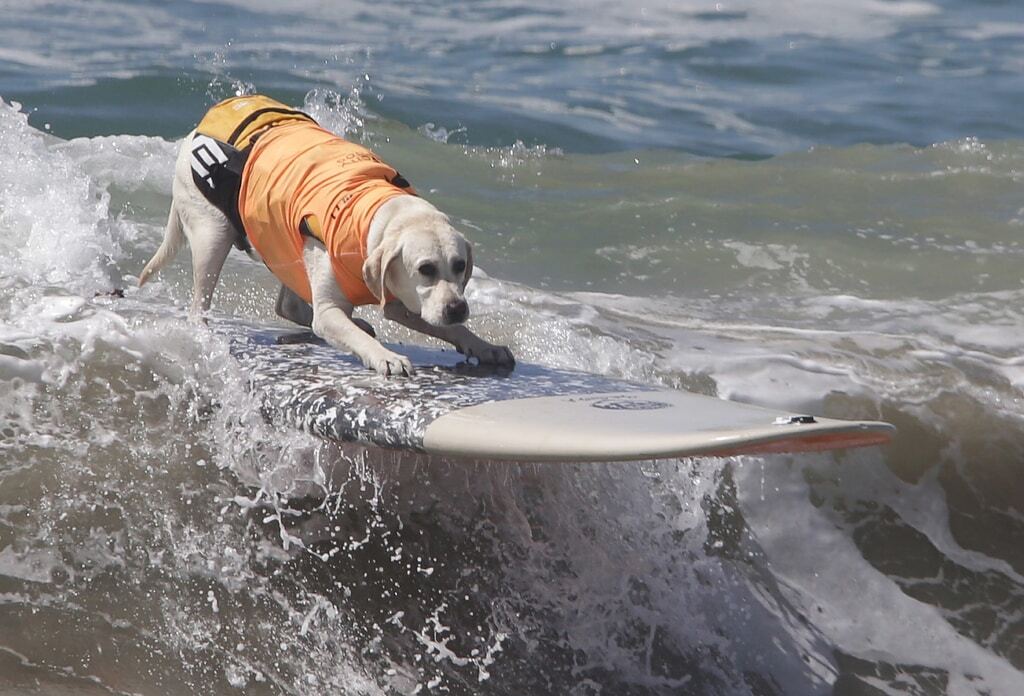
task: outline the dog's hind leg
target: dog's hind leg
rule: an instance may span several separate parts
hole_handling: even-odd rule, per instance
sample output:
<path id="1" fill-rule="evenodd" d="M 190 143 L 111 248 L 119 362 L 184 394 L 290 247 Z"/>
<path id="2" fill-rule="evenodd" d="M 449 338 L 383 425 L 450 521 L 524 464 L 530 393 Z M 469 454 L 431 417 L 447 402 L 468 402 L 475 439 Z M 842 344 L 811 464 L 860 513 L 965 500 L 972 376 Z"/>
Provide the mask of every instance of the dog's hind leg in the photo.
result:
<path id="1" fill-rule="evenodd" d="M 282 283 L 280 288 L 275 307 L 275 311 L 278 316 L 305 327 L 312 327 L 313 311 L 311 306 Z"/>
<path id="2" fill-rule="evenodd" d="M 232 223 L 218 210 L 208 203 L 207 206 L 189 208 L 187 213 L 183 210 L 183 223 L 187 231 L 192 258 L 193 282 L 193 296 L 190 312 L 194 317 L 209 310 L 212 300 L 213 292 L 227 256 L 233 245 L 235 233 Z"/>
<path id="3" fill-rule="evenodd" d="M 232 245 L 232 239 L 231 235 L 217 236 L 215 232 L 203 237 L 194 236 L 191 245 L 193 268 L 193 298 L 190 313 L 196 315 L 206 312 L 210 308 L 214 289 L 218 281 L 221 270 Z"/>
<path id="4" fill-rule="evenodd" d="M 172 186 L 172 203 L 164 238 L 160 248 L 140 275 L 140 284 L 144 283 L 154 272 L 167 263 L 187 237 L 191 251 L 193 264 L 193 297 L 190 312 L 194 317 L 209 309 L 211 303 L 213 291 L 226 258 L 236 237 L 234 228 L 228 217 L 207 200 L 195 184 L 191 167 L 191 151 L 190 144 L 194 135 L 194 130 L 182 143 L 178 154 Z"/>
<path id="5" fill-rule="evenodd" d="M 275 306 L 275 311 L 279 316 L 302 326 L 311 328 L 313 320 L 313 311 L 311 306 L 282 283 Z M 377 336 L 374 327 L 365 320 L 355 317 L 351 317 L 352 322 L 372 337 Z"/>

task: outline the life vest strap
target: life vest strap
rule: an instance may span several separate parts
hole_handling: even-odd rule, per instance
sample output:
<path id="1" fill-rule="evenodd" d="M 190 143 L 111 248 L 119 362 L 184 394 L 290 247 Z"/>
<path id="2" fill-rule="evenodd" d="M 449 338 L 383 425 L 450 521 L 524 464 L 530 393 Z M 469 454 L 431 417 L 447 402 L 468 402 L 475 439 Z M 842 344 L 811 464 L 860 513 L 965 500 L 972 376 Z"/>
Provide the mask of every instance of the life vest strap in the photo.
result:
<path id="1" fill-rule="evenodd" d="M 237 205 L 243 171 L 248 155 L 248 151 L 243 152 L 228 144 L 198 132 L 193 138 L 191 146 L 191 166 L 194 183 L 206 199 L 222 212 L 230 221 L 235 229 L 236 235 L 234 245 L 241 250 L 248 251 L 251 246 L 246 236 Z"/>
<path id="2" fill-rule="evenodd" d="M 245 131 L 249 125 L 266 114 L 279 114 L 301 118 L 305 120 L 313 121 L 313 119 L 303 112 L 298 110 L 278 107 L 267 107 L 252 111 L 237 125 L 228 138 L 227 143 L 233 146 L 237 144 L 237 140 Z M 257 134 L 254 134 L 247 146 L 251 146 L 252 142 L 256 139 Z M 261 128 L 259 133 L 263 132 L 266 128 Z"/>

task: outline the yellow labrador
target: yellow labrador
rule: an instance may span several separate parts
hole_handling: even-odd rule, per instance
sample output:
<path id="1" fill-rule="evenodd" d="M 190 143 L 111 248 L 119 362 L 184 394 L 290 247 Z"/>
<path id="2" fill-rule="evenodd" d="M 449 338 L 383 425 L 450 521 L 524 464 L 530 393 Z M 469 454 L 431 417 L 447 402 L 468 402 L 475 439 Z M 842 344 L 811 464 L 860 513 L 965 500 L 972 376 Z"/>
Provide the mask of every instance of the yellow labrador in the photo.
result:
<path id="1" fill-rule="evenodd" d="M 386 317 L 412 329 L 451 343 L 459 352 L 482 363 L 512 365 L 515 361 L 508 348 L 488 343 L 463 325 L 470 312 L 463 293 L 474 268 L 471 245 L 432 204 L 414 195 L 398 195 L 388 199 L 373 212 L 365 238 L 365 258 L 361 259 L 362 280 L 380 302 Z M 139 277 L 140 286 L 173 257 L 187 238 L 192 253 L 193 275 L 192 315 L 199 315 L 210 308 L 212 294 L 228 252 L 234 244 L 261 261 L 259 254 L 240 234 L 238 215 L 229 215 L 235 210 L 213 204 L 211 171 L 228 169 L 239 151 L 200 132 L 204 122 L 186 138 L 180 150 L 175 169 L 172 202 L 163 242 Z M 301 235 L 301 259 L 312 300 L 308 303 L 283 284 L 276 308 L 278 315 L 309 327 L 332 346 L 354 353 L 366 366 L 384 375 L 412 374 L 410 360 L 384 347 L 375 339 L 369 326 L 352 318 L 354 303 L 342 288 L 328 248 L 318 234 Z"/>

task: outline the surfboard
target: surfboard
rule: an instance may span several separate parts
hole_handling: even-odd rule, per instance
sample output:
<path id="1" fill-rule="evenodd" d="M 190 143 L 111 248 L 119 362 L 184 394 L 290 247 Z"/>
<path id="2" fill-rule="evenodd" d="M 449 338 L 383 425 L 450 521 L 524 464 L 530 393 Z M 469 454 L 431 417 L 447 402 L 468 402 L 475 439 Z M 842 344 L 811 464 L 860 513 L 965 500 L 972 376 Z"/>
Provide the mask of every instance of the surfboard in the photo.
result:
<path id="1" fill-rule="evenodd" d="M 387 345 L 410 358 L 415 370 L 413 377 L 382 377 L 364 367 L 358 359 L 330 347 L 310 333 L 226 322 L 215 328 L 230 339 L 230 351 L 249 375 L 251 389 L 261 398 L 263 410 L 270 418 L 290 423 L 322 438 L 456 457 L 519 461 L 620 461 L 699 456 L 722 456 L 830 450 L 883 444 L 890 440 L 896 428 L 884 422 L 837 420 L 758 407 L 685 391 L 653 387 L 570 370 L 519 363 L 513 370 L 468 364 L 458 352 L 407 345 Z"/>

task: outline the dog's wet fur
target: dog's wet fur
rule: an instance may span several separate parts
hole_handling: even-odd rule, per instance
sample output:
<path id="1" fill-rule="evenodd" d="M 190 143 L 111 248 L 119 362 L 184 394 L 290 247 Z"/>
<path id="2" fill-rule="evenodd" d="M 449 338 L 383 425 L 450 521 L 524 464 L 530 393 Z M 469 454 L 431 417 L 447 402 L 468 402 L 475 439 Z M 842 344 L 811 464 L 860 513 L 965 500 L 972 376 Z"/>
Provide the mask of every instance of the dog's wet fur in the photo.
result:
<path id="1" fill-rule="evenodd" d="M 473 271 L 472 246 L 451 224 L 447 216 L 418 196 L 400 195 L 385 201 L 373 216 L 367 240 L 367 256 L 363 265 L 364 282 L 381 301 L 384 317 L 452 344 L 459 352 L 483 364 L 514 365 L 514 359 L 508 348 L 484 341 L 463 324 L 470 314 L 464 291 Z M 190 315 L 200 318 L 210 307 L 213 293 L 227 255 L 236 240 L 236 230 L 226 215 L 206 199 L 193 180 L 190 162 L 193 132 L 184 141 L 177 157 L 170 210 L 163 242 L 140 275 L 139 286 L 172 259 L 187 238 L 192 255 L 193 293 Z M 355 354 L 368 367 L 384 375 L 411 375 L 412 366 L 409 359 L 386 348 L 352 316 L 353 306 L 334 278 L 330 257 L 324 245 L 313 237 L 304 236 L 303 258 L 312 293 L 311 305 L 283 286 L 275 307 L 278 315 L 306 327 L 333 346 Z M 254 249 L 249 254 L 259 259 Z"/>

